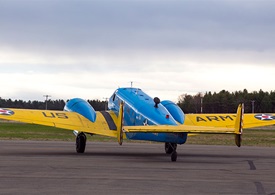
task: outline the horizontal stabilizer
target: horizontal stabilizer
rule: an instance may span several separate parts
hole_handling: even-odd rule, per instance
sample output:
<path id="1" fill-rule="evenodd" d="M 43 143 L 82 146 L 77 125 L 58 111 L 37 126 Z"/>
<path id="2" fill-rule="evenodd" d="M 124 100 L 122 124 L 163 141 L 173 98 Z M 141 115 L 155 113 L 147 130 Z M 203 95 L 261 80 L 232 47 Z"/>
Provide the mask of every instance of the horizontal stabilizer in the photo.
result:
<path id="1" fill-rule="evenodd" d="M 149 126 L 124 126 L 123 128 L 124 132 L 129 132 L 134 133 L 143 132 L 162 133 L 184 133 L 182 132 L 191 133 L 197 133 L 216 134 L 221 134 L 219 133 L 226 134 L 235 134 L 235 129 L 233 128 L 210 127 L 199 126 L 179 125 L 177 126 L 165 125 L 153 125 Z"/>
<path id="2" fill-rule="evenodd" d="M 137 133 L 141 132 L 148 133 L 185 133 L 206 134 L 233 134 L 235 135 L 235 139 L 236 145 L 240 147 L 241 143 L 241 137 L 243 126 L 243 118 L 244 108 L 243 104 L 238 105 L 237 114 L 235 121 L 235 125 L 234 128 L 228 127 L 215 127 L 205 126 L 183 125 L 179 125 L 175 126 L 169 125 L 163 125 L 141 126 L 124 126 L 123 128 L 124 132 Z"/>

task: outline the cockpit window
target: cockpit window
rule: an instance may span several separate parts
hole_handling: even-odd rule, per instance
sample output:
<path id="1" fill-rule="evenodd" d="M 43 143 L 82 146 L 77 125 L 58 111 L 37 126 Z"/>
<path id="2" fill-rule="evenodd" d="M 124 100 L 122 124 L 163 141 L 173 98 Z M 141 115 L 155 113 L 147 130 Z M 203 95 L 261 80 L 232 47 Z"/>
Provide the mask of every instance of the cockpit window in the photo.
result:
<path id="1" fill-rule="evenodd" d="M 116 94 L 114 92 L 112 100 L 114 101 L 115 100 Z"/>

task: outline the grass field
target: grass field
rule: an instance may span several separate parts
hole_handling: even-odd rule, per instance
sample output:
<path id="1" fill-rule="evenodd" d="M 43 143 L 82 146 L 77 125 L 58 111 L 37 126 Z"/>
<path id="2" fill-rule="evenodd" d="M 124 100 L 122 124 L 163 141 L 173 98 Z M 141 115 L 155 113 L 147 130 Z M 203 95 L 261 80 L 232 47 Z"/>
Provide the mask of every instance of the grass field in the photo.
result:
<path id="1" fill-rule="evenodd" d="M 49 127 L 30 124 L 19 123 L 7 122 L 0 122 L 0 139 L 5 140 L 19 140 L 17 139 L 26 140 L 50 140 L 71 141 L 75 141 L 75 137 L 71 130 L 66 130 Z M 275 147 L 275 129 L 273 126 L 272 128 L 252 129 L 244 130 L 242 146 L 262 146 Z M 205 134 L 207 135 L 191 136 L 188 137 L 187 144 L 192 144 L 215 145 L 235 145 L 233 135 L 213 135 Z M 94 136 L 92 137 L 88 136 L 88 141 L 104 141 L 115 142 L 117 139 L 107 137 L 99 136 Z"/>

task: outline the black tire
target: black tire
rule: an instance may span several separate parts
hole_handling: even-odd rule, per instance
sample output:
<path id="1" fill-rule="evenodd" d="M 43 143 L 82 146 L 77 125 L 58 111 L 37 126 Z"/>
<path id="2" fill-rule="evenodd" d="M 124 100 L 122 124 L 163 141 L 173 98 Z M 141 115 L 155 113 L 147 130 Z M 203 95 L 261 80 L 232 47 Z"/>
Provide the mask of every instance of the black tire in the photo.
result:
<path id="1" fill-rule="evenodd" d="M 83 153 L 85 152 L 86 142 L 86 137 L 84 133 L 81 133 L 77 135 L 76 140 L 76 149 L 77 153 Z"/>
<path id="2" fill-rule="evenodd" d="M 166 142 L 165 145 L 165 150 L 166 154 L 172 154 L 173 151 L 176 151 L 177 146 L 178 145 L 174 143 L 170 143 Z"/>
<path id="3" fill-rule="evenodd" d="M 174 162 L 177 160 L 177 152 L 175 150 L 171 155 L 171 161 Z"/>
<path id="4" fill-rule="evenodd" d="M 166 154 L 171 154 L 173 152 L 173 148 L 169 145 L 171 144 L 167 142 L 165 144 L 165 150 Z"/>
<path id="5" fill-rule="evenodd" d="M 236 134 L 235 137 L 235 142 L 238 147 L 242 147 L 241 146 L 242 139 L 241 134 Z"/>

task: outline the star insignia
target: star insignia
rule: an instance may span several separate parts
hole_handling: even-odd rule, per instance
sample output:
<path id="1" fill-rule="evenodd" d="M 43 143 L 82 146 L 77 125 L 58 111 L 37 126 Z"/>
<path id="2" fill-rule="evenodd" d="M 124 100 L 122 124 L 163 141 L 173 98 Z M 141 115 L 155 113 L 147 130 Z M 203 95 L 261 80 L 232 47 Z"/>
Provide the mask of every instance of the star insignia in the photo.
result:
<path id="1" fill-rule="evenodd" d="M 254 117 L 259 120 L 274 120 L 275 118 L 275 116 L 268 114 L 257 114 L 259 115 L 255 115 Z"/>
<path id="2" fill-rule="evenodd" d="M 148 124 L 148 120 L 146 118 L 143 123 L 144 126 L 147 126 Z"/>
<path id="3" fill-rule="evenodd" d="M 6 109 L 4 109 L 0 108 L 0 115 L 12 115 L 15 113 L 13 111 Z"/>

